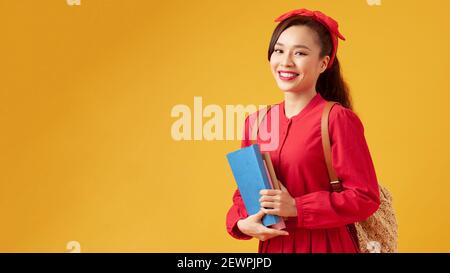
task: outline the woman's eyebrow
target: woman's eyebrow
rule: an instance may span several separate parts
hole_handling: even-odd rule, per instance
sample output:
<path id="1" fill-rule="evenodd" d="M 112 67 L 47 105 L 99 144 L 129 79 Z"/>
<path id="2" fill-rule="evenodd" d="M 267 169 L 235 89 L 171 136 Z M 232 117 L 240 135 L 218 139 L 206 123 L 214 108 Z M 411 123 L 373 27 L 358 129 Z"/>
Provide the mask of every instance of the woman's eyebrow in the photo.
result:
<path id="1" fill-rule="evenodd" d="M 310 48 L 304 45 L 299 44 L 297 45 L 292 46 L 295 48 L 304 48 L 310 50 L 311 50 Z M 284 44 L 277 42 L 276 45 L 283 46 L 284 46 Z"/>

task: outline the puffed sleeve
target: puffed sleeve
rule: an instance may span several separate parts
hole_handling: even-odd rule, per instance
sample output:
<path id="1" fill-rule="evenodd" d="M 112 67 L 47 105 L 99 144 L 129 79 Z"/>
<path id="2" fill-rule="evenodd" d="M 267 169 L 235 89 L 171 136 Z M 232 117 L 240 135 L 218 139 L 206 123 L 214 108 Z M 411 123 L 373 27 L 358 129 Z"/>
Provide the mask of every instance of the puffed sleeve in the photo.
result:
<path id="1" fill-rule="evenodd" d="M 367 219 L 370 216 L 377 210 L 380 204 L 378 184 L 374 167 L 364 134 L 364 127 L 357 115 L 351 110 L 339 105 L 335 105 L 330 112 L 329 121 L 329 130 L 332 154 L 332 165 L 343 187 L 343 191 L 339 192 L 323 191 L 319 191 L 311 193 L 295 198 L 298 214 L 298 226 L 312 229 L 337 227 Z"/>
<path id="2" fill-rule="evenodd" d="M 233 203 L 227 214 L 226 221 L 227 232 L 233 237 L 237 239 L 244 240 L 248 240 L 254 238 L 245 234 L 240 231 L 237 225 L 238 220 L 248 217 L 248 214 L 246 209 L 242 198 L 238 189 L 236 189 L 232 199 Z M 241 148 L 246 147 L 250 145 L 249 136 L 249 118 L 247 117 L 245 121 L 244 131 L 244 135 L 242 139 Z"/>

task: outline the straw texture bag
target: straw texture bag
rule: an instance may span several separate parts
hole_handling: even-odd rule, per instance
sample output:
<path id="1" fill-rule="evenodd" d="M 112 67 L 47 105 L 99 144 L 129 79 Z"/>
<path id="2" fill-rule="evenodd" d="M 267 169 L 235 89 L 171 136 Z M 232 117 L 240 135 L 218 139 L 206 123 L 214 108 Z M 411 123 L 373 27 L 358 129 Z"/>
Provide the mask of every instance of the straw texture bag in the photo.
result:
<path id="1" fill-rule="evenodd" d="M 392 203 L 392 197 L 389 191 L 383 186 L 379 184 L 380 196 L 380 206 L 374 214 L 364 221 L 351 224 L 347 226 L 353 237 L 358 242 L 359 246 L 360 252 L 365 253 L 390 253 L 397 252 L 398 227 Z M 328 130 L 328 120 L 331 109 L 338 102 L 328 101 L 323 111 L 321 123 L 322 140 L 327 168 L 330 180 L 331 190 L 335 192 L 339 192 L 343 190 L 342 184 L 339 180 L 331 164 L 331 152 L 329 135 Z"/>

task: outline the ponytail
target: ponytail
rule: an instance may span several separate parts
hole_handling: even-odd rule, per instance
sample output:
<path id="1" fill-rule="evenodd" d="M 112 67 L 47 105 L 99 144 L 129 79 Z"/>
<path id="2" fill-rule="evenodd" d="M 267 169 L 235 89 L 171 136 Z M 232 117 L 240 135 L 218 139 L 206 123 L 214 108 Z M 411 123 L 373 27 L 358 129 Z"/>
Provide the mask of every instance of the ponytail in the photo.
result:
<path id="1" fill-rule="evenodd" d="M 332 66 L 321 73 L 317 81 L 316 85 L 316 89 L 319 94 L 326 100 L 339 102 L 343 106 L 347 108 L 352 109 L 352 105 L 348 86 L 346 82 L 344 81 L 342 76 L 339 61 L 336 55 Z"/>

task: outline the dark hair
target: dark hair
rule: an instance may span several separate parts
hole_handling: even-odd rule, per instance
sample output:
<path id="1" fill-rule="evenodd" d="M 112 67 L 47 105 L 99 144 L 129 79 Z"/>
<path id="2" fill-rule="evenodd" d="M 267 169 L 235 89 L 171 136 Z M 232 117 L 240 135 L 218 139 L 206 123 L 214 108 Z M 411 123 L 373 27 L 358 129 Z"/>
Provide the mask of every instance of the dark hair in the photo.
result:
<path id="1" fill-rule="evenodd" d="M 348 86 L 342 76 L 339 62 L 337 56 L 334 59 L 333 65 L 320 74 L 316 84 L 316 90 L 325 100 L 338 102 L 343 106 L 352 110 L 352 105 Z M 304 25 L 315 31 L 319 39 L 319 44 L 321 47 L 320 57 L 329 56 L 331 57 L 333 47 L 331 38 L 328 29 L 320 23 L 310 17 L 297 15 L 297 16 L 290 17 L 277 25 L 272 35 L 268 51 L 268 56 L 269 62 L 274 49 L 275 45 L 282 32 L 288 28 L 295 25 Z"/>

